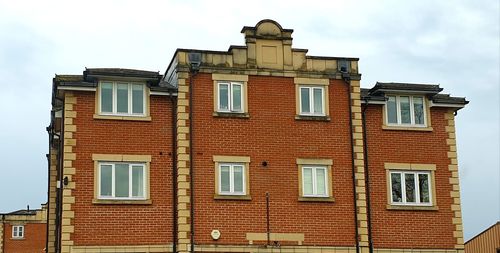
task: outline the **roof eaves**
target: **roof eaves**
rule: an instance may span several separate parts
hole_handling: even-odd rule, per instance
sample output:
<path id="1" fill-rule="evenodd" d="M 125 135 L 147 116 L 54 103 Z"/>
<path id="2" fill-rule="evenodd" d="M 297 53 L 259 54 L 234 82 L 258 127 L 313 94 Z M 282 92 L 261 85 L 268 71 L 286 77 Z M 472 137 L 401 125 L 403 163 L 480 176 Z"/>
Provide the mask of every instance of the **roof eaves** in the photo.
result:
<path id="1" fill-rule="evenodd" d="M 369 94 L 377 94 L 389 92 L 399 92 L 418 93 L 422 93 L 430 95 L 435 95 L 444 90 L 438 86 L 440 85 L 432 84 L 423 84 L 409 83 L 381 82 L 377 82 L 374 87 L 370 89 Z"/>
<path id="2" fill-rule="evenodd" d="M 113 77 L 124 77 L 141 78 L 145 79 L 158 80 L 161 78 L 161 74 L 159 72 L 140 70 L 133 69 L 115 68 L 86 68 L 83 74 L 83 78 L 88 82 L 88 77 L 102 77 L 106 76 Z"/>

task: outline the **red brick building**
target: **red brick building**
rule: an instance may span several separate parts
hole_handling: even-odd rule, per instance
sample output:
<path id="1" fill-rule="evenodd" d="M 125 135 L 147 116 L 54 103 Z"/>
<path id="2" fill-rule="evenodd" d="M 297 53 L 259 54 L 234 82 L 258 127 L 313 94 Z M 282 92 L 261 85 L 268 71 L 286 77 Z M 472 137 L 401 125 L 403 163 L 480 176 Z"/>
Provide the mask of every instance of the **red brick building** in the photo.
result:
<path id="1" fill-rule="evenodd" d="M 49 217 L 49 252 L 397 252 L 463 252 L 463 241 L 455 134 L 454 113 L 468 102 L 464 99 L 442 94 L 438 85 L 394 83 L 378 83 L 371 89 L 361 89 L 357 58 L 309 56 L 306 49 L 292 49 L 292 31 L 271 20 L 262 20 L 254 27 L 243 27 L 246 46 L 231 46 L 228 51 L 213 51 L 178 49 L 164 74 L 130 69 L 86 69 L 82 75 L 55 75 L 53 89 L 51 135 Z"/>
<path id="2" fill-rule="evenodd" d="M 0 224 L 0 253 L 41 253 L 45 252 L 47 237 L 47 213 L 46 206 L 43 204 L 42 209 L 34 210 L 27 209 L 3 214 L 0 214 L 1 223 Z"/>

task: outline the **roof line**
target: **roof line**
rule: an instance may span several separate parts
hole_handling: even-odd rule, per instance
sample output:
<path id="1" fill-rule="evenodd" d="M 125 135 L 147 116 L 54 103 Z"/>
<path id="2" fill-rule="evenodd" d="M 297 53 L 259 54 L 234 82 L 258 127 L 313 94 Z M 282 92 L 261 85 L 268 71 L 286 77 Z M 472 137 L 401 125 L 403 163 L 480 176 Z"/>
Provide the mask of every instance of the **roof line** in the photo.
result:
<path id="1" fill-rule="evenodd" d="M 500 225 L 500 221 L 497 221 L 497 222 L 490 226 L 486 229 L 484 230 L 480 233 L 470 239 L 466 242 L 465 241 L 464 245 L 475 239 L 486 232 L 487 231 L 496 226 L 496 225 Z"/>

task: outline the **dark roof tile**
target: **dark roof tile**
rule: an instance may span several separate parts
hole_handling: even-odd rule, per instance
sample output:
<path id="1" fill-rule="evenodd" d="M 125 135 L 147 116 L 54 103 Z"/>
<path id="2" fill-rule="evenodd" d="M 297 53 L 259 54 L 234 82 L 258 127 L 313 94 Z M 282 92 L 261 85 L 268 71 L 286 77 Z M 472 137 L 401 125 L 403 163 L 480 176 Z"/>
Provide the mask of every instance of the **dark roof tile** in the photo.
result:
<path id="1" fill-rule="evenodd" d="M 135 69 L 115 68 L 87 68 L 84 72 L 84 76 L 89 75 L 105 75 L 118 76 L 139 77 L 143 77 L 156 78 L 161 77 L 160 73 L 159 72 L 140 70 Z"/>
<path id="2" fill-rule="evenodd" d="M 401 91 L 418 92 L 422 92 L 430 94 L 436 94 L 442 91 L 443 89 L 438 86 L 440 85 L 432 84 L 421 84 L 411 83 L 381 82 L 377 82 L 374 87 L 370 89 L 370 93 L 374 94 L 375 93 L 383 92 L 388 90 L 393 91 Z"/>

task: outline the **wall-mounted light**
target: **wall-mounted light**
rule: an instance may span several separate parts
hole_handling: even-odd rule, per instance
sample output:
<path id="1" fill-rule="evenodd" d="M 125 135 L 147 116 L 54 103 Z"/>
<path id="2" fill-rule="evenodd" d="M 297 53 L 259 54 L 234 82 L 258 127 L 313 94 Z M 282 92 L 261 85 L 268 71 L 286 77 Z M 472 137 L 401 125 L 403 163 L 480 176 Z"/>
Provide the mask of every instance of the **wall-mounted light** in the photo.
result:
<path id="1" fill-rule="evenodd" d="M 69 180 L 67 176 L 65 178 L 64 176 L 63 182 L 64 186 L 67 186 L 69 184 Z"/>
<path id="2" fill-rule="evenodd" d="M 263 167 L 267 167 L 268 166 L 268 162 L 267 161 L 263 161 L 262 164 Z"/>

